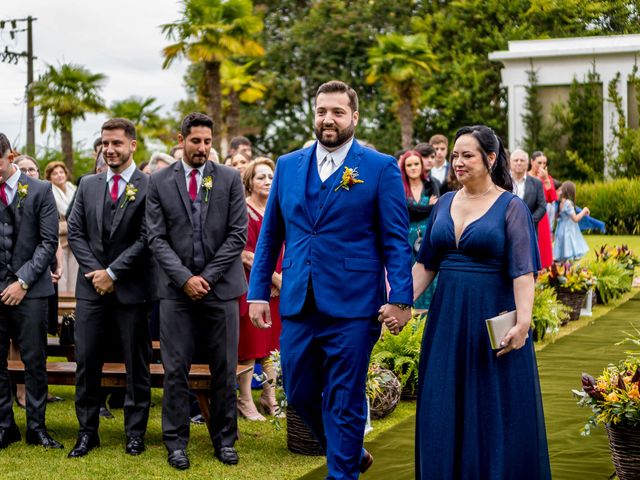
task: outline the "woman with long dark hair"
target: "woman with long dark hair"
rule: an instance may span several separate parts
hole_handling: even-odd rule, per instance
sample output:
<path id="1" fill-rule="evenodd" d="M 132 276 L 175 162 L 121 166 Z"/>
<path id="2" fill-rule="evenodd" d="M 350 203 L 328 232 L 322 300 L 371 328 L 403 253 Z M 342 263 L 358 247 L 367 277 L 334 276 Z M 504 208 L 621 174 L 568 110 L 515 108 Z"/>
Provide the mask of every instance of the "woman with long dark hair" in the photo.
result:
<path id="1" fill-rule="evenodd" d="M 469 479 L 502 480 L 506 478 L 538 480 L 551 478 L 540 390 L 533 344 L 529 333 L 534 292 L 534 274 L 540 269 L 535 230 L 527 206 L 513 193 L 506 154 L 501 140 L 489 127 L 478 125 L 460 129 L 456 134 L 450 162 L 462 189 L 442 196 L 432 211 L 423 243 L 413 270 L 414 298 L 418 298 L 438 273 L 439 279 L 431 306 L 423 343 L 419 375 L 416 435 L 416 479 Z M 499 351 L 492 350 L 485 320 L 514 309 L 517 320 L 501 340 Z M 393 317 L 384 320 L 393 332 L 401 327 Z"/>

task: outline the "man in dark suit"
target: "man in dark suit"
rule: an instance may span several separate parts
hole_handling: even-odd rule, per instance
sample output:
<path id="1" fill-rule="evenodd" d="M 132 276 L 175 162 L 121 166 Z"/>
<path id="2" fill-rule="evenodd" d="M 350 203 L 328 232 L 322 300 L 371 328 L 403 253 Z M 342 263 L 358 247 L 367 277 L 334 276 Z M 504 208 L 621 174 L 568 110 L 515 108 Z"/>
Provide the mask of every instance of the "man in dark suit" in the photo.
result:
<path id="1" fill-rule="evenodd" d="M 149 366 L 151 347 L 147 320 L 148 282 L 148 254 L 144 221 L 145 203 L 148 180 L 136 167 L 132 157 L 136 147 L 136 132 L 133 123 L 125 119 L 115 118 L 104 123 L 102 127 L 103 154 L 109 168 L 107 172 L 85 177 L 79 187 L 72 212 L 68 221 L 69 243 L 80 267 L 76 289 L 77 304 L 75 333 L 77 370 L 76 375 L 76 413 L 79 423 L 78 440 L 68 457 L 82 457 L 99 445 L 98 429 L 99 421 L 101 374 L 104 358 L 104 340 L 109 330 L 116 328 L 122 345 L 127 373 L 127 385 L 124 409 L 126 440 L 125 452 L 136 456 L 145 450 L 144 441 L 150 406 L 150 379 Z"/>
<path id="2" fill-rule="evenodd" d="M 225 464 L 238 464 L 238 455 L 233 446 L 237 435 L 236 371 L 239 322 L 237 298 L 246 291 L 245 275 L 240 256 L 246 244 L 247 220 L 245 196 L 239 173 L 235 170 L 207 160 L 211 149 L 213 121 L 205 115 L 193 112 L 184 118 L 178 140 L 184 151 L 183 159 L 151 176 L 146 211 L 150 247 L 158 266 L 158 295 L 160 299 L 160 338 L 162 359 L 165 371 L 162 419 L 164 442 L 168 450 L 168 463 L 176 469 L 190 468 L 186 451 L 189 435 L 188 376 L 194 351 L 195 338 L 202 340 L 212 375 L 211 435 L 216 457 Z"/>
<path id="3" fill-rule="evenodd" d="M 7 360 L 10 336 L 17 341 L 25 368 L 26 404 L 27 427 L 26 438 L 27 443 L 52 448 L 64 448 L 48 434 L 45 424 L 45 414 L 47 395 L 46 350 L 47 346 L 47 313 L 48 297 L 54 293 L 50 270 L 58 243 L 58 223 L 56 207 L 50 184 L 27 176 L 13 165 L 14 156 L 8 138 L 0 132 L 0 450 L 21 439 L 20 432 L 13 417 L 11 388 L 7 368 Z"/>
<path id="4" fill-rule="evenodd" d="M 513 181 L 513 193 L 522 199 L 527 205 L 531 213 L 535 228 L 546 213 L 546 202 L 542 182 L 538 179 L 527 174 L 529 163 L 528 153 L 520 149 L 516 149 L 511 153 L 510 160 L 510 170 Z"/>
<path id="5" fill-rule="evenodd" d="M 394 158 L 362 146 L 353 136 L 359 117 L 357 92 L 341 81 L 331 81 L 320 86 L 316 94 L 314 131 L 318 141 L 311 146 L 280 157 L 275 173 L 251 272 L 248 298 L 252 322 L 259 328 L 271 328 L 269 301 L 272 275 L 283 242 L 286 246 L 282 267 L 283 276 L 280 305 L 282 319 L 281 358 L 285 389 L 289 403 L 306 422 L 325 450 L 330 479 L 355 479 L 370 467 L 374 459 L 363 447 L 366 412 L 365 386 L 370 353 L 380 334 L 380 325 L 377 319 L 379 308 L 389 300 L 388 313 L 406 322 L 410 318 L 413 295 L 406 201 L 399 168 Z M 385 271 L 390 287 L 388 298 L 385 286 Z"/>

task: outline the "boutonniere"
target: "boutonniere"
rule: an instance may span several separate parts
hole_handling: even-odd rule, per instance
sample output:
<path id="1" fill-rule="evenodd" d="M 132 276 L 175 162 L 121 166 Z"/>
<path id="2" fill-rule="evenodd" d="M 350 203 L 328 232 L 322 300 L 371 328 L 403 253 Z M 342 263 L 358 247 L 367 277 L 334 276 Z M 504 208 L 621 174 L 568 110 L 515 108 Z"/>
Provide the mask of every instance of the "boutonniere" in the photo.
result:
<path id="1" fill-rule="evenodd" d="M 205 203 L 207 203 L 209 198 L 209 193 L 213 186 L 213 178 L 212 176 L 208 176 L 203 178 L 202 183 L 202 187 L 204 188 L 205 192 L 205 200 L 204 198 Z"/>
<path id="2" fill-rule="evenodd" d="M 363 180 L 358 179 L 359 174 L 357 168 L 353 168 L 345 167 L 343 173 L 341 181 L 339 185 L 334 189 L 337 191 L 341 188 L 348 190 L 354 185 L 360 183 L 364 183 Z"/>
<path id="3" fill-rule="evenodd" d="M 124 208 L 127 203 L 135 201 L 138 190 L 135 186 L 130 183 L 128 183 L 125 188 L 124 199 L 121 205 L 120 204 L 120 208 Z"/>
<path id="4" fill-rule="evenodd" d="M 27 196 L 28 194 L 28 184 L 23 184 L 19 182 L 18 185 L 17 192 L 19 197 L 17 205 L 17 209 L 21 207 L 22 203 Z"/>

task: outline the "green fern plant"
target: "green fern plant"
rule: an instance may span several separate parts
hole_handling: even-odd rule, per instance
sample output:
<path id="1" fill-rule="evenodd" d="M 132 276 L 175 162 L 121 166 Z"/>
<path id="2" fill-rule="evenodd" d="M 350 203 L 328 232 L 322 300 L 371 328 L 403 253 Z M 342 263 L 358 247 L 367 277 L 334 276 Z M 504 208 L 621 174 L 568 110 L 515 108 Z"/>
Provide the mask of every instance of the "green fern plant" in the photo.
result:
<path id="1" fill-rule="evenodd" d="M 628 277 L 628 271 L 622 265 L 612 258 L 605 261 L 597 260 L 590 263 L 588 268 L 591 270 L 596 278 L 595 288 L 598 296 L 602 303 L 606 304 L 619 297 L 627 291 Z"/>
<path id="2" fill-rule="evenodd" d="M 393 371 L 399 379 L 405 393 L 415 395 L 417 391 L 419 361 L 423 334 L 426 323 L 426 317 L 413 317 L 398 335 L 392 335 L 386 329 L 374 347 L 371 357 L 371 362 Z"/>
<path id="3" fill-rule="evenodd" d="M 569 320 L 569 313 L 571 309 L 557 300 L 557 295 L 554 289 L 541 284 L 537 284 L 534 298 L 531 327 L 535 341 L 540 341 L 548 334 L 555 335 L 563 323 Z"/>

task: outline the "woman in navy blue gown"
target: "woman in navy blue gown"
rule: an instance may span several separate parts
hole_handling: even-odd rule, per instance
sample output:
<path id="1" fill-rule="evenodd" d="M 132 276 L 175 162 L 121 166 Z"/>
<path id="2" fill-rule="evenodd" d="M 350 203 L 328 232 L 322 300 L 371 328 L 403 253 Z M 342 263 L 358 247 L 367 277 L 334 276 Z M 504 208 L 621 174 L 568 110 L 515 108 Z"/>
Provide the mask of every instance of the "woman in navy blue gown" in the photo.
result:
<path id="1" fill-rule="evenodd" d="M 538 480 L 551 478 L 538 375 L 530 328 L 534 290 L 534 275 L 539 269 L 539 258 L 534 227 L 527 206 L 512 192 L 506 156 L 500 139 L 486 125 L 461 128 L 456 135 L 451 164 L 462 189 L 442 196 L 432 212 L 423 243 L 413 270 L 415 299 L 421 294 L 439 271 L 439 277 L 423 341 L 419 377 L 416 435 L 416 479 Z M 502 340 L 502 349 L 496 352 L 491 349 L 485 319 L 516 309 L 517 323 Z"/>

